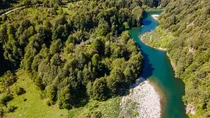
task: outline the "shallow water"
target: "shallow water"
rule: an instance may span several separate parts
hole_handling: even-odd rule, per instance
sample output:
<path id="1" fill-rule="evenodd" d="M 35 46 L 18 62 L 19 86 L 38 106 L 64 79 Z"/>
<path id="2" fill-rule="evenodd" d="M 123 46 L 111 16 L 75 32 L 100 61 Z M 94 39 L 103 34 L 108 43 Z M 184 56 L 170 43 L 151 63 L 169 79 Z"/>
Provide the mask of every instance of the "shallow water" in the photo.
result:
<path id="1" fill-rule="evenodd" d="M 162 95 L 164 96 L 162 106 L 162 115 L 160 115 L 164 118 L 185 118 L 187 117 L 185 113 L 185 108 L 184 104 L 182 100 L 182 96 L 184 95 L 185 86 L 183 82 L 180 79 L 174 78 L 174 74 L 170 61 L 166 55 L 166 51 L 161 51 L 150 47 L 146 45 L 139 39 L 139 35 L 141 35 L 145 33 L 145 32 L 149 32 L 155 29 L 158 25 L 157 21 L 152 18 L 151 15 L 154 14 L 159 14 L 162 12 L 158 11 L 154 11 L 156 12 L 146 12 L 144 15 L 143 22 L 144 26 L 142 27 L 132 28 L 129 32 L 131 36 L 136 42 L 141 50 L 142 54 L 144 57 L 144 66 L 143 70 L 142 75 L 144 78 L 148 78 L 156 87 L 158 87 Z"/>

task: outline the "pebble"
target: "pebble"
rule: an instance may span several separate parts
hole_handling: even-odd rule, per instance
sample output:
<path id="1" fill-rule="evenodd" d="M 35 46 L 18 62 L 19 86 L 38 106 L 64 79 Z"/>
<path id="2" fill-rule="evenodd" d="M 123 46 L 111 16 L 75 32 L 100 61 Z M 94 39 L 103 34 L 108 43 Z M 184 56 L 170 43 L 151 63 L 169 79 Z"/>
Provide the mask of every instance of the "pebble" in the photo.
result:
<path id="1" fill-rule="evenodd" d="M 160 97 L 156 91 L 155 90 L 153 86 L 146 80 L 145 81 L 130 90 L 130 94 L 126 96 L 123 97 L 120 104 L 121 106 L 122 111 L 121 109 L 120 115 L 123 116 L 125 114 L 124 108 L 126 108 L 126 101 L 127 103 L 129 99 L 130 100 L 134 101 L 138 104 L 135 105 L 137 106 L 135 110 L 136 111 L 138 112 L 138 116 L 137 114 L 136 118 L 160 118 L 161 112 Z M 124 117 L 126 117 L 125 115 Z"/>

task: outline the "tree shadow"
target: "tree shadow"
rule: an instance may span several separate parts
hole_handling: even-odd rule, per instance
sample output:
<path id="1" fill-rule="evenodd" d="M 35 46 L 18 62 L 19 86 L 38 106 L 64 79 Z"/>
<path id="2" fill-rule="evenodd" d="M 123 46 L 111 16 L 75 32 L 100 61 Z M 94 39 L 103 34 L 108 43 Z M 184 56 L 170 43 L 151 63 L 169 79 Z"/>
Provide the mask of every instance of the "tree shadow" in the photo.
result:
<path id="1" fill-rule="evenodd" d="M 11 64 L 13 63 L 5 59 L 4 54 L 3 56 L 4 52 L 2 48 L 2 45 L 0 45 L 0 76 L 2 76 L 5 72 L 9 70 L 13 71 L 17 68 L 14 68 L 13 64 Z"/>
<path id="2" fill-rule="evenodd" d="M 136 81 L 130 85 L 129 89 L 125 92 L 125 95 L 128 95 L 129 94 L 129 90 L 134 88 L 138 86 L 140 84 L 145 81 L 150 77 L 152 76 L 153 72 L 155 69 L 150 62 L 150 60 L 148 56 L 148 54 L 147 54 L 142 50 L 141 49 L 140 43 L 139 45 L 138 42 L 136 42 L 138 47 L 141 51 L 141 53 L 143 57 L 143 66 L 141 72 L 140 77 L 136 79 Z"/>
<path id="3" fill-rule="evenodd" d="M 152 21 L 148 20 L 143 20 L 143 25 L 149 25 L 153 22 Z"/>
<path id="4" fill-rule="evenodd" d="M 180 108 L 178 109 L 177 110 L 177 115 L 178 113 L 181 117 L 185 118 L 189 118 L 186 114 L 186 108 L 185 110 L 186 106 L 184 103 L 183 98 L 183 97 L 185 94 L 185 85 L 183 81 L 181 79 L 177 78 L 172 78 L 175 79 L 176 79 L 176 84 L 180 86 L 178 88 L 179 94 L 177 94 L 177 104 L 180 104 Z M 178 116 L 173 116 L 176 117 Z M 183 111 L 185 112 L 182 112 Z"/>
<path id="5" fill-rule="evenodd" d="M 152 76 L 153 72 L 155 69 L 151 63 L 150 62 L 150 58 L 149 60 L 148 54 L 144 53 L 143 49 L 142 51 L 141 49 L 141 54 L 143 55 L 144 63 L 143 61 L 142 75 L 141 76 L 146 79 L 147 79 Z"/>

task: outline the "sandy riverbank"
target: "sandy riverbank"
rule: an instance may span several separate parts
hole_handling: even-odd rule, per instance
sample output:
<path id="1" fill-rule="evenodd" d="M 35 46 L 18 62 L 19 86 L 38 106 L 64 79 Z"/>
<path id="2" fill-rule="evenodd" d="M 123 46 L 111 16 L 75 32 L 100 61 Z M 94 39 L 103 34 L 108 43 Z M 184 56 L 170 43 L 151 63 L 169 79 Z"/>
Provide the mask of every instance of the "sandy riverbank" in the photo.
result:
<path id="1" fill-rule="evenodd" d="M 157 20 L 159 16 L 160 15 L 154 14 L 150 16 L 152 16 L 155 20 Z"/>
<path id="2" fill-rule="evenodd" d="M 135 84 L 137 85 L 132 89 L 131 89 L 129 94 L 123 97 L 121 101 L 121 109 L 120 116 L 124 116 L 125 118 L 129 118 L 133 117 L 138 118 L 160 118 L 161 112 L 161 108 L 160 97 L 153 86 L 149 82 L 148 80 L 143 81 L 145 80 L 142 78 L 139 79 L 141 83 L 139 85 Z"/>

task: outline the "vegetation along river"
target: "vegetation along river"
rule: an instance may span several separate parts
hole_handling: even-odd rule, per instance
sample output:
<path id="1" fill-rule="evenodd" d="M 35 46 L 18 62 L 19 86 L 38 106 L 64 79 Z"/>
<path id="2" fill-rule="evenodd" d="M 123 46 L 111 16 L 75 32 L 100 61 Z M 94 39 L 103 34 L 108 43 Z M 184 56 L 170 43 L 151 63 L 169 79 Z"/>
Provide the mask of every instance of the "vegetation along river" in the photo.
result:
<path id="1" fill-rule="evenodd" d="M 161 116 L 164 118 L 186 118 L 185 108 L 184 104 L 182 100 L 182 96 L 184 95 L 185 86 L 183 82 L 179 79 L 175 78 L 174 75 L 173 69 L 167 56 L 165 51 L 161 51 L 150 47 L 145 44 L 140 40 L 139 36 L 145 33 L 145 32 L 149 32 L 155 29 L 158 25 L 157 21 L 150 16 L 153 14 L 159 14 L 162 12 L 159 11 L 147 12 L 144 15 L 143 22 L 144 26 L 142 27 L 132 28 L 129 32 L 131 36 L 136 42 L 140 48 L 142 53 L 144 57 L 144 66 L 142 74 L 143 78 L 147 78 L 157 87 L 155 88 L 159 88 L 161 95 L 163 98 L 161 104 L 162 102 L 162 107 Z"/>

